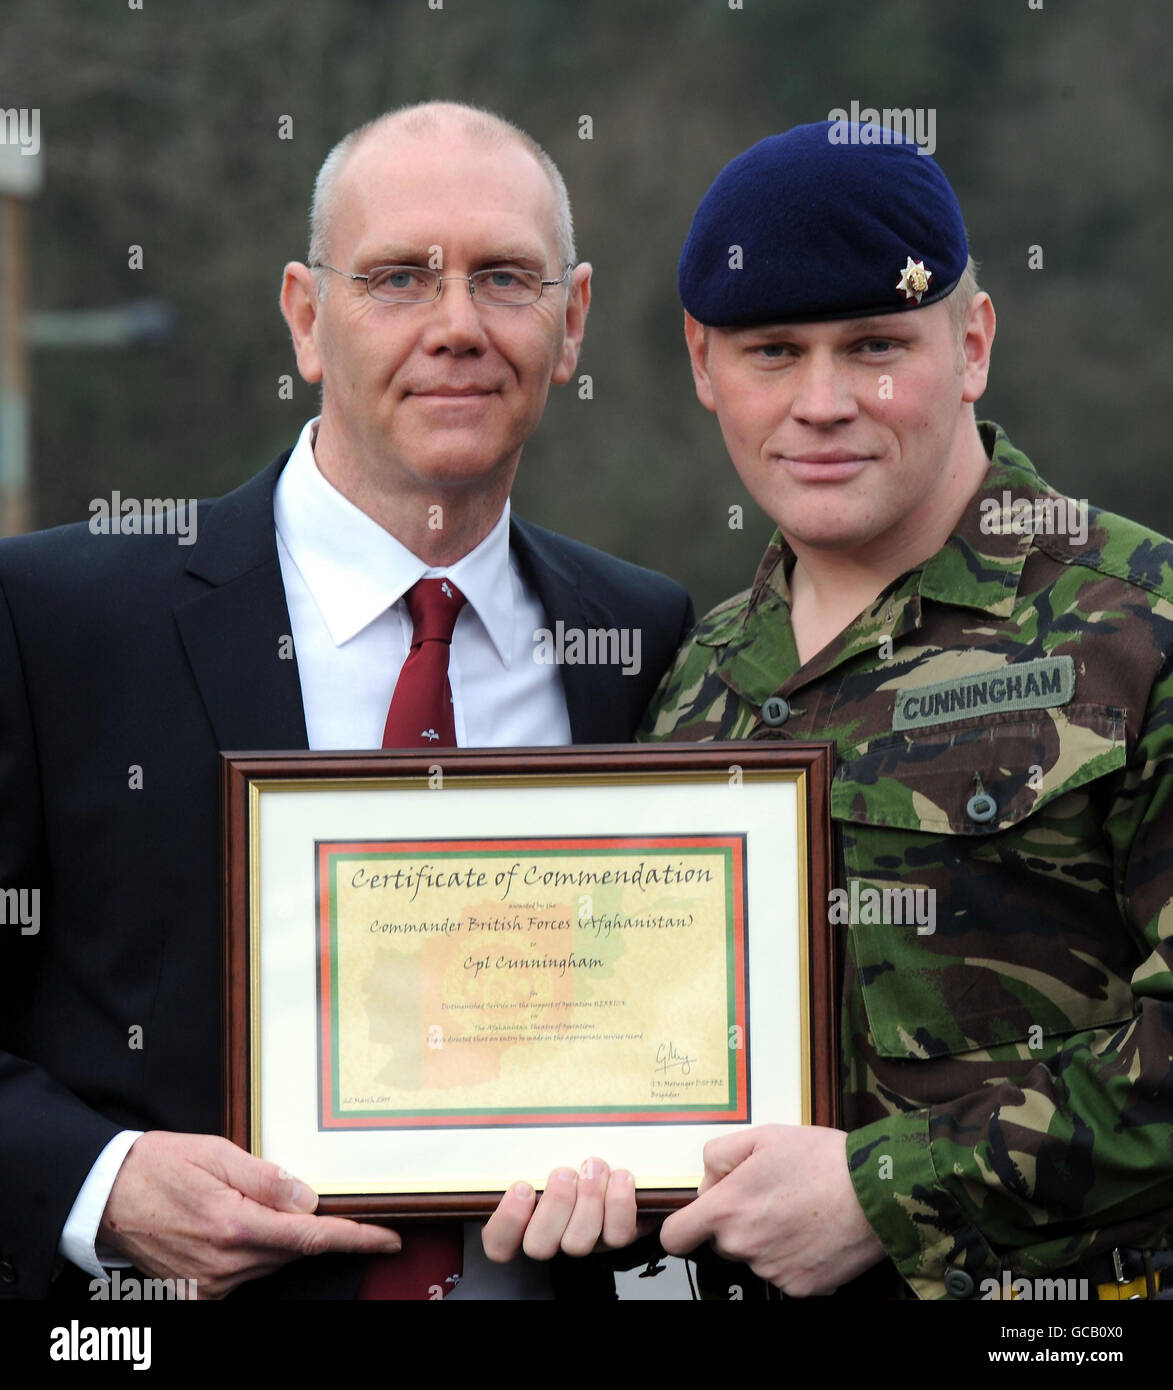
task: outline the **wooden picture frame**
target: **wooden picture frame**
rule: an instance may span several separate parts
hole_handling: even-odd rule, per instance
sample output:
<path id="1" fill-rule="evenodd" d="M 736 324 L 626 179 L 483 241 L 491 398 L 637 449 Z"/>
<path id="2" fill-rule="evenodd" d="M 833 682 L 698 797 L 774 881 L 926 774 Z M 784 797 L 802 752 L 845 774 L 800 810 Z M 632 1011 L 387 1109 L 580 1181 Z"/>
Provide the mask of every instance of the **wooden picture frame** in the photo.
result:
<path id="1" fill-rule="evenodd" d="M 703 1143 L 735 1125 L 781 1122 L 838 1125 L 838 979 L 828 901 L 831 876 L 830 784 L 834 744 L 784 741 L 391 752 L 223 753 L 223 1131 L 249 1152 L 279 1162 L 319 1190 L 323 1213 L 387 1217 L 486 1216 L 514 1178 L 542 1187 L 548 1171 L 596 1153 L 635 1172 L 640 1208 L 665 1212 L 690 1201 L 701 1175 Z"/>

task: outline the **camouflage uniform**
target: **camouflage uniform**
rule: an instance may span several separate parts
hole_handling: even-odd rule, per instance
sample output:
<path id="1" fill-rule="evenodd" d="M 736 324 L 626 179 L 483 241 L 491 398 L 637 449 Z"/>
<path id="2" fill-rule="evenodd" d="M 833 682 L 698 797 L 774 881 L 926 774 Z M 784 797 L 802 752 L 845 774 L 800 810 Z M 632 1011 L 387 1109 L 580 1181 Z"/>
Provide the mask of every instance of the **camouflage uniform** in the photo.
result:
<path id="1" fill-rule="evenodd" d="M 749 589 L 704 617 L 662 683 L 639 736 L 649 740 L 833 738 L 838 752 L 832 797 L 839 886 L 935 889 L 936 931 L 852 920 L 845 936 L 842 1086 L 851 1175 L 862 1207 L 899 1272 L 921 1298 L 961 1296 L 986 1277 L 1044 1275 L 1118 1244 L 1167 1242 L 1173 1201 L 1173 545 L 1137 524 L 1091 508 L 1086 545 L 1057 534 L 1032 534 L 1002 508 L 1004 489 L 1015 499 L 1058 498 L 996 425 L 979 427 L 992 466 L 947 543 L 924 564 L 902 576 L 809 663 L 800 665 L 789 620 L 789 548 L 776 533 Z M 982 531 L 983 499 L 998 503 L 997 532 Z"/>

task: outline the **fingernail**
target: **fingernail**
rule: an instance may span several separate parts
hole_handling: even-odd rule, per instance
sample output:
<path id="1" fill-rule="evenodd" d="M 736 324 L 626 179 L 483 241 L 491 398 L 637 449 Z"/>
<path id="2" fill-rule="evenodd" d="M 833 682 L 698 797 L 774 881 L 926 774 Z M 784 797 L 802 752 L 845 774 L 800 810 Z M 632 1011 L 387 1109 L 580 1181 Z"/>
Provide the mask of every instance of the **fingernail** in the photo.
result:
<path id="1" fill-rule="evenodd" d="M 534 1196 L 534 1190 L 528 1183 L 522 1182 L 516 1182 L 511 1189 L 511 1194 L 518 1199 L 529 1200 Z"/>
<path id="2" fill-rule="evenodd" d="M 610 1176 L 610 1183 L 628 1185 L 632 1183 L 633 1179 L 632 1175 L 628 1170 L 613 1170 Z"/>
<path id="3" fill-rule="evenodd" d="M 554 1178 L 563 1181 L 576 1182 L 577 1178 L 575 1171 L 569 1168 L 564 1167 L 556 1170 L 553 1175 Z"/>
<path id="4" fill-rule="evenodd" d="M 588 1179 L 606 1171 L 606 1165 L 600 1160 L 598 1161 L 592 1158 L 583 1161 L 579 1168 L 579 1175 Z"/>
<path id="5" fill-rule="evenodd" d="M 290 1203 L 294 1209 L 308 1213 L 315 1210 L 318 1203 L 318 1195 L 309 1187 L 299 1180 L 295 1180 L 290 1197 Z"/>
<path id="6" fill-rule="evenodd" d="M 402 1239 L 396 1234 L 389 1231 L 385 1248 L 388 1253 L 399 1253 L 402 1249 Z"/>

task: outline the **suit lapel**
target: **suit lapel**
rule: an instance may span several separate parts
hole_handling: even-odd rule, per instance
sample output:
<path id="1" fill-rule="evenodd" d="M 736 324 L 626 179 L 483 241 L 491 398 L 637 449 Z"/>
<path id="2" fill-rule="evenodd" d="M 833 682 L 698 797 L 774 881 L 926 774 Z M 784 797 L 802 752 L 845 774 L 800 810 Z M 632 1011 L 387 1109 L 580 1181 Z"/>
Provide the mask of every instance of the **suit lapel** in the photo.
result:
<path id="1" fill-rule="evenodd" d="M 533 588 L 553 625 L 560 620 L 569 628 L 611 627 L 616 625 L 611 612 L 583 590 L 581 571 L 554 535 L 511 516 L 511 542 L 525 578 Z M 560 669 L 574 743 L 602 743 L 626 741 L 631 737 L 627 692 L 619 685 L 623 674 L 609 665 L 563 664 Z"/>
<path id="2" fill-rule="evenodd" d="M 291 451 L 287 451 L 256 477 L 200 512 L 199 533 L 186 571 L 211 587 L 174 608 L 177 625 L 218 743 L 222 750 L 287 750 L 308 748 L 298 671 L 277 550 L 273 514 L 273 491 L 279 474 Z"/>

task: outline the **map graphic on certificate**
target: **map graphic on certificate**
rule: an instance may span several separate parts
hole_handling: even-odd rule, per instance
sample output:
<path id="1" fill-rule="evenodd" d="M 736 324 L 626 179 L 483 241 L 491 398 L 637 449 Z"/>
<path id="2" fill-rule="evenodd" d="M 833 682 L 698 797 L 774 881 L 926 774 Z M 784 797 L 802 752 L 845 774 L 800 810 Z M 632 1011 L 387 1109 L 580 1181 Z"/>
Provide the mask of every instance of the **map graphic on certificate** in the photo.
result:
<path id="1" fill-rule="evenodd" d="M 353 841 L 315 840 L 319 1131 L 444 1126 L 749 1123 L 745 835 L 673 835 Z"/>

